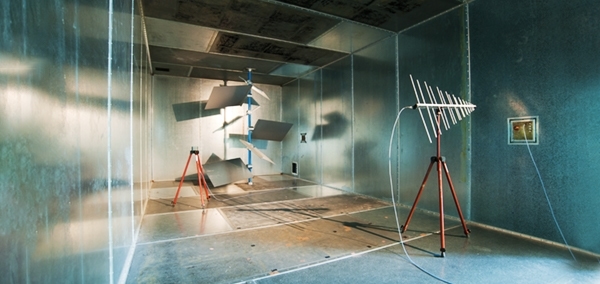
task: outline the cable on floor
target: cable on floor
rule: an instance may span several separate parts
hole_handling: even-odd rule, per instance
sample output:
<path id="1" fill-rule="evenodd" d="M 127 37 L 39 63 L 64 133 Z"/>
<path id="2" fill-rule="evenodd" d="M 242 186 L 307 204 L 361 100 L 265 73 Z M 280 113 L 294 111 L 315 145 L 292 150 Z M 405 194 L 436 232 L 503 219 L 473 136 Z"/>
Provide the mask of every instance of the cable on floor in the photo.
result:
<path id="1" fill-rule="evenodd" d="M 577 260 L 568 243 L 558 222 L 556 217 L 546 189 L 538 167 L 533 156 L 530 148 L 525 130 L 526 128 L 524 123 L 522 127 L 525 139 L 525 142 L 530 156 L 541 184 L 546 200 L 550 210 L 551 215 L 558 230 L 568 250 L 575 261 Z"/>
<path id="2" fill-rule="evenodd" d="M 452 283 L 442 278 L 437 276 L 421 267 L 412 260 L 407 251 L 402 237 L 401 232 L 396 205 L 396 202 L 394 196 L 394 192 L 393 183 L 391 162 L 392 156 L 392 147 L 395 130 L 398 124 L 401 113 L 406 109 L 413 108 L 412 106 L 406 106 L 401 109 L 398 114 L 395 120 L 394 124 L 392 128 L 389 146 L 388 157 L 388 167 L 391 195 L 394 211 L 395 218 L 401 245 L 406 256 L 410 263 L 417 268 L 428 275 L 442 282 L 451 284 Z M 439 232 L 443 234 L 445 232 Z"/>

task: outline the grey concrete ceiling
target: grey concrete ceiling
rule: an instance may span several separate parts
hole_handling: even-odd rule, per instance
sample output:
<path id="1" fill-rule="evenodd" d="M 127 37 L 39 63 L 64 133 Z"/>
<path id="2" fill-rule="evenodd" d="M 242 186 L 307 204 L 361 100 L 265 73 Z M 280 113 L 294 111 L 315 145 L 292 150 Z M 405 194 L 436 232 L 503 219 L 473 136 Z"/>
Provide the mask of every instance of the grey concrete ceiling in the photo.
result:
<path id="1" fill-rule="evenodd" d="M 143 10 L 151 60 L 154 74 L 213 79 L 228 81 L 242 81 L 239 77 L 247 78 L 247 68 L 253 68 L 253 82 L 276 85 L 282 85 L 305 73 L 324 66 L 343 58 L 352 52 L 451 9 L 462 4 L 463 0 L 250 0 L 142 0 Z"/>

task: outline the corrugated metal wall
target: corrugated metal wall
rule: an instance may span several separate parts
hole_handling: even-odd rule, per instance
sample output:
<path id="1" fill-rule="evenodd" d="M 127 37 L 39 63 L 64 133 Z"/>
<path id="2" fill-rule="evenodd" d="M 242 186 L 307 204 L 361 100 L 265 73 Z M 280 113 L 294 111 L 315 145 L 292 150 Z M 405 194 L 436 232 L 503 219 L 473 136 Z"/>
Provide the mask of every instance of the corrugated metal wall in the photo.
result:
<path id="1" fill-rule="evenodd" d="M 143 138 L 148 129 L 146 122 L 148 103 L 148 72 L 145 50 L 141 44 L 140 20 L 134 17 L 134 1 L 112 2 L 113 10 L 107 10 L 106 0 L 84 5 L 76 1 L 3 1 L 0 5 L 1 22 L 0 61 L 0 198 L 2 202 L 0 224 L 0 273 L 3 283 L 114 283 L 127 268 L 127 259 L 134 245 L 134 233 L 141 220 L 142 199 L 148 184 L 149 146 Z"/>
<path id="2" fill-rule="evenodd" d="M 595 1 L 500 1 L 478 0 L 470 5 L 472 49 L 473 98 L 478 107 L 473 119 L 473 170 L 472 179 L 473 219 L 479 222 L 563 243 L 555 225 L 540 182 L 526 146 L 509 146 L 507 142 L 507 117 L 539 116 L 539 145 L 530 147 L 558 221 L 568 243 L 600 254 L 600 227 L 598 223 L 600 216 L 599 166 L 600 152 L 598 148 L 600 119 L 597 115 L 600 104 L 598 99 L 600 92 L 600 5 Z"/>

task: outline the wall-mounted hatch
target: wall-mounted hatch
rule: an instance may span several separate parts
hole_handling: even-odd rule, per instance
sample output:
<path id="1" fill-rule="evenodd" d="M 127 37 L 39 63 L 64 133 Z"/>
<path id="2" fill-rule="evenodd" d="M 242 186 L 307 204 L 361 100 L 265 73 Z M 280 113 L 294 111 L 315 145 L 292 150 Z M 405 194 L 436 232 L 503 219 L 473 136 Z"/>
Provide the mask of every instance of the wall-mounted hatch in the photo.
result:
<path id="1" fill-rule="evenodd" d="M 539 145 L 539 116 L 528 116 L 526 117 L 516 117 L 507 119 L 508 141 L 508 145 Z"/>

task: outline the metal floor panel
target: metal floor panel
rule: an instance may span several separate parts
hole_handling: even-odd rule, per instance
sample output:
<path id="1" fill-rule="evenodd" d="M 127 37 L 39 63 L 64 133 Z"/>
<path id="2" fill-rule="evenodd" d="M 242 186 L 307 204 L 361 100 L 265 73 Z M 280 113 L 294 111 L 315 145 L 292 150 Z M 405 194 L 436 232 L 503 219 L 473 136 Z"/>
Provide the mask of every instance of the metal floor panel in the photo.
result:
<path id="1" fill-rule="evenodd" d="M 172 207 L 172 202 L 176 194 L 180 182 L 172 181 L 163 181 L 153 183 L 150 193 L 150 199 L 147 204 L 145 215 L 179 212 L 191 210 L 199 210 L 205 208 L 216 208 L 230 206 L 297 199 L 302 198 L 328 196 L 341 194 L 342 192 L 338 190 L 313 184 L 314 183 L 286 175 L 267 175 L 263 176 L 256 176 L 254 186 L 250 186 L 246 184 L 230 184 L 211 189 L 211 200 L 204 207 L 198 193 L 198 186 L 191 181 L 186 181 L 182 185 L 176 205 Z"/>
<path id="2" fill-rule="evenodd" d="M 253 192 L 253 191 L 241 193 L 212 195 L 206 206 L 203 206 L 200 198 L 196 192 L 196 196 L 182 197 L 178 198 L 176 206 L 171 206 L 175 193 L 172 193 L 169 198 L 155 199 L 150 199 L 147 204 L 146 215 L 179 212 L 191 210 L 200 210 L 204 208 L 216 208 L 241 205 L 281 201 L 323 196 L 328 196 L 342 193 L 340 191 L 331 189 L 324 189 L 320 186 L 309 186 L 311 187 L 299 189 L 288 189 L 290 188 L 263 191 Z"/>
<path id="3" fill-rule="evenodd" d="M 284 200 L 292 200 L 312 197 L 309 195 L 303 194 L 293 189 L 276 189 L 278 190 L 273 190 L 257 192 L 249 192 L 244 194 L 226 195 L 217 195 L 211 198 L 208 204 L 208 208 L 215 208 L 250 204 L 281 201 Z"/>
<path id="4" fill-rule="evenodd" d="M 298 178 L 292 176 L 281 174 L 277 174 L 279 175 L 272 174 L 274 175 L 262 175 L 258 177 L 264 180 L 271 181 L 291 180 L 294 180 Z"/>
<path id="5" fill-rule="evenodd" d="M 400 244 L 394 209 L 389 203 L 360 195 L 351 194 L 317 185 L 294 188 L 244 191 L 233 185 L 213 190 L 217 197 L 208 202 L 210 208 L 167 212 L 144 216 L 127 283 L 388 283 L 434 283 L 440 282 L 411 264 Z M 439 216 L 434 213 L 416 210 L 407 231 L 402 234 L 410 259 L 427 271 L 452 283 L 597 283 L 600 279 L 600 260 L 576 252 L 577 261 L 573 260 L 565 248 L 513 235 L 468 223 L 472 232 L 468 238 L 464 236 L 460 222 L 452 217 L 445 219 L 447 257 L 440 258 Z M 398 206 L 399 225 L 404 224 L 410 208 Z M 290 176 L 269 176 L 263 180 L 290 181 Z M 187 202 L 192 203 L 193 197 L 182 197 L 173 211 Z"/>
<path id="6" fill-rule="evenodd" d="M 177 191 L 178 187 L 167 187 L 163 188 L 152 188 L 149 192 L 149 198 L 152 199 L 173 199 Z M 194 189 L 192 186 L 182 186 L 180 190 L 180 197 L 184 197 L 197 196 L 198 194 Z"/>
<path id="7" fill-rule="evenodd" d="M 446 242 L 448 251 L 445 258 L 434 257 L 439 253 L 439 237 L 435 235 L 408 241 L 405 246 L 410 259 L 422 269 L 450 283 L 600 283 L 600 264 L 598 259 L 582 254 L 576 253 L 577 261 L 573 261 L 567 249 L 481 227 L 471 224 L 472 233 L 470 238 L 456 237 L 462 233 L 462 228 L 455 228 L 447 231 L 449 235 Z M 249 283 L 322 283 L 324 278 L 331 283 L 443 283 L 411 264 L 403 251 L 402 246 L 398 244 L 387 248 L 345 258 L 339 258 L 327 263 L 282 271 L 276 275 L 267 275 L 250 279 Z"/>
<path id="8" fill-rule="evenodd" d="M 147 206 L 145 212 L 146 216 L 155 214 L 170 213 L 182 212 L 192 210 L 198 210 L 203 209 L 202 202 L 198 195 L 190 197 L 179 197 L 176 206 L 172 206 L 173 197 L 169 198 L 159 199 L 152 199 L 148 200 Z"/>
<path id="9" fill-rule="evenodd" d="M 291 179 L 289 178 L 281 179 L 277 179 L 272 177 L 268 179 L 265 179 L 261 177 L 253 177 L 253 185 L 249 185 L 246 183 L 236 183 L 236 185 L 245 190 L 261 190 L 270 189 L 285 188 L 306 186 L 311 185 L 315 185 L 315 183 L 301 179 L 295 178 Z"/>
<path id="10" fill-rule="evenodd" d="M 292 201 L 231 207 L 220 209 L 233 228 L 239 228 L 258 227 L 289 223 L 356 212 L 389 206 L 389 204 L 375 199 L 357 195 L 346 194 L 317 198 L 304 199 Z"/>
<path id="11" fill-rule="evenodd" d="M 295 188 L 296 191 L 303 194 L 314 197 L 321 197 L 337 195 L 343 194 L 344 192 L 337 189 L 330 188 L 325 186 L 316 185 L 314 186 L 306 186 Z"/>
<path id="12" fill-rule="evenodd" d="M 129 275 L 128 283 L 229 283 L 272 274 L 353 254 L 394 243 L 398 239 L 394 224 L 394 219 L 388 217 L 394 213 L 391 207 L 374 210 L 380 212 L 365 216 L 361 213 L 346 215 L 291 224 L 234 231 L 222 234 L 208 235 L 202 237 L 173 239 L 162 242 L 142 243 L 138 244 Z"/>
<path id="13" fill-rule="evenodd" d="M 217 209 L 206 209 L 181 212 L 176 212 L 169 214 L 160 214 L 145 216 L 143 222 L 138 239 L 139 244 L 166 241 L 183 238 L 227 232 L 232 230 L 221 214 Z"/>

